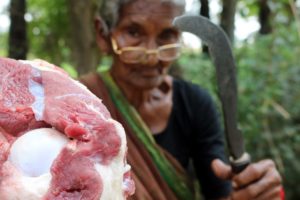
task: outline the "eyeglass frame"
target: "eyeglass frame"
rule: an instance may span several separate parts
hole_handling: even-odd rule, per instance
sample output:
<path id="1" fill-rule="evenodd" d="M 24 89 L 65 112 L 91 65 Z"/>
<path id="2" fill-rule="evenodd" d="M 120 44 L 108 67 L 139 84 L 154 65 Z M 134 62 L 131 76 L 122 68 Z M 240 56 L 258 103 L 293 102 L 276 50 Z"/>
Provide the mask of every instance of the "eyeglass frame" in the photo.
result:
<path id="1" fill-rule="evenodd" d="M 113 50 L 117 55 L 121 55 L 124 51 L 130 51 L 139 50 L 144 51 L 145 54 L 144 55 L 146 56 L 150 54 L 156 54 L 158 58 L 159 59 L 163 61 L 172 61 L 176 59 L 180 56 L 180 52 L 179 51 L 178 55 L 171 59 L 161 59 L 159 52 L 162 50 L 176 47 L 181 48 L 182 46 L 182 44 L 180 43 L 175 43 L 163 45 L 160 46 L 156 49 L 148 49 L 144 47 L 133 46 L 123 47 L 119 49 L 118 48 L 116 40 L 112 37 L 111 36 L 111 41 Z M 132 63 L 137 63 L 142 61 L 142 59 L 136 62 L 129 62 Z"/>

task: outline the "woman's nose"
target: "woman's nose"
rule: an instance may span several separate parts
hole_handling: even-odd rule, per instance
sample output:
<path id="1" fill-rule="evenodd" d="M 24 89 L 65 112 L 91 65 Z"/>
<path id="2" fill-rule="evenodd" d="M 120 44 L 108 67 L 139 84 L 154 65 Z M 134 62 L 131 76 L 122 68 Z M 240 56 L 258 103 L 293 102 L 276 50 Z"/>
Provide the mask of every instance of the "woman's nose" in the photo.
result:
<path id="1" fill-rule="evenodd" d="M 151 42 L 151 43 L 147 45 L 147 50 L 148 48 L 147 54 L 144 61 L 144 64 L 146 64 L 151 67 L 151 66 L 155 66 L 159 61 L 158 54 L 158 44 L 157 46 L 156 42 Z"/>
<path id="2" fill-rule="evenodd" d="M 144 64 L 147 64 L 149 67 L 154 66 L 159 62 L 159 61 L 158 57 L 157 52 L 152 52 L 147 54 L 145 59 Z"/>

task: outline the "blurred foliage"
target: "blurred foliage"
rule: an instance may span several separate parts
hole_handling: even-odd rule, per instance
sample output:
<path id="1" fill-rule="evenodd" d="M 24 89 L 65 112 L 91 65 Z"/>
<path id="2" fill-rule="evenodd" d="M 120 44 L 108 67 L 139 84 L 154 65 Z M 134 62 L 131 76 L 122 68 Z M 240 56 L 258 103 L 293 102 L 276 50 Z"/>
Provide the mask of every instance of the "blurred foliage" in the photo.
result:
<path id="1" fill-rule="evenodd" d="M 27 3 L 28 11 L 26 15 L 26 18 L 28 22 L 28 31 L 30 47 L 28 59 L 38 58 L 46 60 L 51 63 L 58 65 L 68 72 L 73 78 L 77 77 L 77 73 L 75 69 L 71 66 L 70 45 L 71 41 L 70 36 L 69 16 L 67 2 L 69 1 L 53 0 L 49 1 L 45 0 L 28 0 Z"/>
<path id="2" fill-rule="evenodd" d="M 0 31 L 0 58 L 1 56 L 3 57 L 7 56 L 7 48 L 8 50 L 7 46 L 8 44 L 7 40 L 8 42 L 8 37 L 7 33 L 1 33 Z"/>
<path id="3" fill-rule="evenodd" d="M 6 57 L 8 54 L 8 33 L 1 29 L 0 32 L 0 57 Z M 2 9 L 0 6 L 0 15 L 7 15 L 8 17 L 8 10 L 7 6 L 3 6 Z M 0 21 L 0 23 L 4 23 L 2 22 Z"/>
<path id="4" fill-rule="evenodd" d="M 70 62 L 70 40 L 69 21 L 67 5 L 67 1 L 55 0 L 47 1 L 49 0 L 28 0 L 27 2 L 28 12 L 26 16 L 28 23 L 28 33 L 30 41 L 29 59 L 33 57 L 38 57 L 46 60 L 52 63 L 59 65 L 64 62 Z"/>
<path id="5" fill-rule="evenodd" d="M 299 60 L 300 52 L 300 42 L 295 23 L 291 23 L 288 30 L 284 24 L 276 26 L 276 31 L 269 35 L 265 36 L 257 36 L 243 43 L 240 47 L 235 49 L 238 74 L 239 94 L 239 125 L 246 138 L 247 149 L 251 154 L 253 161 L 268 157 L 274 159 L 282 175 L 287 195 L 287 200 L 300 199 L 300 161 L 298 158 L 300 154 L 300 148 L 299 144 L 300 138 L 300 74 Z M 200 85 L 210 91 L 220 107 L 220 103 L 217 99 L 217 90 L 216 85 L 215 70 L 210 60 L 207 55 L 201 55 L 193 53 L 185 53 L 179 61 L 179 64 L 182 69 L 184 78 Z"/>
<path id="6" fill-rule="evenodd" d="M 246 45 L 238 50 L 237 55 L 239 70 L 240 96 L 240 114 L 241 126 L 247 136 L 249 149 L 252 150 L 254 158 L 271 157 L 275 160 L 279 168 L 283 174 L 284 180 L 287 190 L 288 199 L 299 199 L 300 195 L 300 161 L 298 158 L 300 151 L 299 141 L 300 137 L 300 107 L 299 103 L 300 97 L 300 70 L 299 66 L 300 46 L 300 42 L 295 23 L 289 25 L 288 33 L 285 24 L 281 25 L 277 24 L 276 29 L 273 34 L 262 37 L 258 37 L 253 45 Z"/>

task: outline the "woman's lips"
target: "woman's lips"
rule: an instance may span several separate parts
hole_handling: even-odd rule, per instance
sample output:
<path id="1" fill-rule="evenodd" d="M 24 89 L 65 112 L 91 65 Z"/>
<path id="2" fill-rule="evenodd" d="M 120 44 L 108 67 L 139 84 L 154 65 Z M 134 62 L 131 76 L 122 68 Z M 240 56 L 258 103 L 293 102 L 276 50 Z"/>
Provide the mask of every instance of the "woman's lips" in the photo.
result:
<path id="1" fill-rule="evenodd" d="M 152 69 L 144 69 L 136 71 L 139 72 L 137 73 L 144 77 L 153 77 L 161 75 L 161 70 L 158 68 L 154 68 Z"/>

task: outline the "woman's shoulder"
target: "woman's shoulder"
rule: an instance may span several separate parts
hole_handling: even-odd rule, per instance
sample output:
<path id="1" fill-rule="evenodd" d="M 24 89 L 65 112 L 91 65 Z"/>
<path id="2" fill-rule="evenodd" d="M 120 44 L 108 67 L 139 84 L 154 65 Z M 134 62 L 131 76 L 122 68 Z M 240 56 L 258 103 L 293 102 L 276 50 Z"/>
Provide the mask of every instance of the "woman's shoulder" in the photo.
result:
<path id="1" fill-rule="evenodd" d="M 199 103 L 199 101 L 204 102 L 211 102 L 212 100 L 212 99 L 208 91 L 202 87 L 189 81 L 188 81 L 181 79 L 175 79 L 174 77 L 173 81 L 174 97 L 182 96 L 187 98 L 187 100 L 194 102 L 196 102 L 195 101 Z"/>
<path id="2" fill-rule="evenodd" d="M 104 94 L 105 94 L 106 88 L 104 83 L 99 74 L 100 73 L 94 72 L 90 72 L 90 73 L 83 75 L 78 78 L 79 83 L 80 82 L 87 87 L 88 91 L 89 90 L 97 96 L 97 97 L 102 98 L 103 98 Z"/>
<path id="3" fill-rule="evenodd" d="M 175 115 L 180 115 L 185 116 L 185 120 L 186 120 L 191 124 L 195 123 L 196 125 L 200 121 L 204 120 L 206 118 L 210 118 L 210 116 L 214 114 L 216 109 L 215 103 L 212 98 L 209 92 L 205 89 L 200 86 L 185 80 L 177 79 L 173 79 L 173 107 Z"/>
<path id="4" fill-rule="evenodd" d="M 96 72 L 89 72 L 91 73 L 84 74 L 79 77 L 78 76 L 78 81 L 79 81 L 85 85 L 92 85 L 100 78 L 98 73 Z"/>

